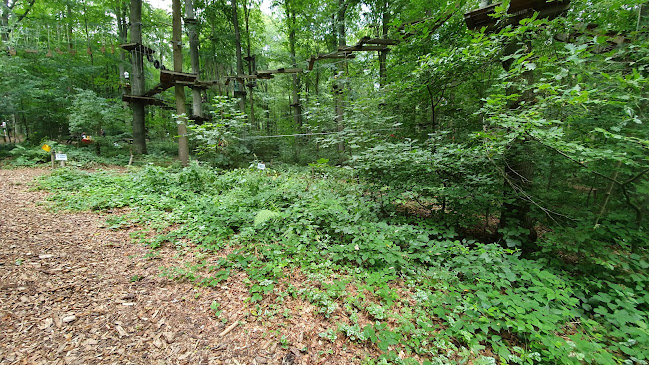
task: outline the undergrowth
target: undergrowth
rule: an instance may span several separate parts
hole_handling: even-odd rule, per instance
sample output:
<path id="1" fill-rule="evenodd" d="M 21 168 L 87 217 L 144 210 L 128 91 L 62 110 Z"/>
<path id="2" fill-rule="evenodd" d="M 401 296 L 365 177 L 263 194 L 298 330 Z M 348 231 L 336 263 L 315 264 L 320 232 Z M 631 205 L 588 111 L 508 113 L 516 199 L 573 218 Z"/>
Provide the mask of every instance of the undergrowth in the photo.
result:
<path id="1" fill-rule="evenodd" d="M 115 165 L 127 165 L 130 159 L 130 145 L 124 142 L 120 142 L 115 145 L 105 145 L 101 147 L 101 154 L 97 154 L 94 145 L 82 145 L 66 144 L 50 141 L 46 141 L 37 145 L 22 144 L 10 145 L 10 148 L 4 147 L 0 148 L 0 167 L 9 168 L 43 166 L 50 166 L 51 162 L 50 152 L 46 152 L 41 147 L 46 144 L 58 153 L 63 153 L 67 155 L 66 165 L 70 167 L 85 168 L 92 168 Z M 138 167 L 145 164 L 170 165 L 174 162 L 173 154 L 168 153 L 168 148 L 163 142 L 149 143 L 149 154 L 135 157 L 131 164 Z M 56 167 L 60 163 L 56 161 Z"/>
<path id="2" fill-rule="evenodd" d="M 645 364 L 649 354 L 647 274 L 649 263 L 644 249 L 628 255 L 620 242 L 606 242 L 606 237 L 589 236 L 598 253 L 572 267 L 555 258 L 559 246 L 564 249 L 559 232 L 545 236 L 546 253 L 533 260 L 521 257 L 517 250 L 461 238 L 452 227 L 425 219 L 389 219 L 367 191 L 347 170 L 330 168 L 326 174 L 296 171 L 250 170 L 219 171 L 194 164 L 180 171 L 151 165 L 122 174 L 105 171 L 88 173 L 73 169 L 61 169 L 41 181 L 41 186 L 56 193 L 50 197 L 60 208 L 78 210 L 104 210 L 130 206 L 129 213 L 108 219 L 109 228 L 118 229 L 134 225 L 156 232 L 152 239 L 143 234 L 133 237 L 154 249 L 166 243 L 180 247 L 189 239 L 203 251 L 204 259 L 197 265 L 166 270 L 165 276 L 214 287 L 235 271 L 247 272 L 251 302 L 262 303 L 267 295 L 302 297 L 315 305 L 319 314 L 336 324 L 336 329 L 319 335 L 332 342 L 341 337 L 375 346 L 382 356 L 367 363 L 482 364 L 583 364 Z M 287 272 L 298 270 L 306 278 L 298 286 L 283 281 Z M 229 246 L 237 249 L 215 263 L 206 258 Z"/>

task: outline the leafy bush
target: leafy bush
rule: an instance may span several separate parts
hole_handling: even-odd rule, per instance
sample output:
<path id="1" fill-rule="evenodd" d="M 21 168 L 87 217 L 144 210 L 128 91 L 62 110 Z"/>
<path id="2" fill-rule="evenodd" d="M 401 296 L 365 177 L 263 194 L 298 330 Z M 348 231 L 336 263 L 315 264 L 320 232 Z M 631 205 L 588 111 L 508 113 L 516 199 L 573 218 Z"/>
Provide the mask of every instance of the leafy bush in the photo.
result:
<path id="1" fill-rule="evenodd" d="M 11 158 L 10 165 L 17 166 L 34 166 L 40 163 L 44 163 L 49 162 L 51 158 L 50 153 L 43 150 L 37 146 L 26 146 L 18 144 L 12 149 L 7 153 Z"/>
<path id="2" fill-rule="evenodd" d="M 213 104 L 214 110 L 212 111 L 213 119 L 201 125 L 194 125 L 189 127 L 196 141 L 198 154 L 207 158 L 217 166 L 221 167 L 236 166 L 242 162 L 242 157 L 248 153 L 248 149 L 239 137 L 246 128 L 246 115 L 238 110 L 236 104 L 236 100 L 228 98 L 224 96 L 215 96 Z"/>
<path id="3" fill-rule="evenodd" d="M 211 269 L 206 263 L 169 272 L 168 276 L 205 285 L 215 285 L 228 276 L 231 270 L 242 270 L 248 273 L 251 301 L 260 301 L 275 292 L 286 268 L 299 268 L 308 278 L 303 289 L 288 289 L 287 293 L 301 296 L 315 304 L 326 318 L 342 311 L 350 320 L 339 324 L 336 330 L 355 341 L 375 344 L 383 353 L 386 360 L 396 361 L 399 351 L 429 359 L 430 363 L 452 363 L 451 358 L 489 362 L 479 355 L 489 348 L 501 362 L 522 363 L 609 363 L 634 358 L 641 362 L 647 358 L 646 345 L 647 297 L 643 290 L 649 280 L 642 269 L 648 267 L 646 253 L 635 254 L 622 261 L 611 250 L 609 256 L 589 259 L 595 264 L 610 269 L 582 272 L 576 277 L 559 263 L 522 259 L 516 250 L 464 240 L 446 226 L 429 222 L 408 223 L 386 220 L 381 213 L 381 206 L 368 194 L 365 186 L 349 181 L 348 170 L 327 168 L 326 178 L 315 177 L 312 171 L 235 170 L 226 172 L 206 168 L 195 163 L 181 170 L 149 165 L 126 174 L 99 172 L 90 174 L 72 169 L 59 169 L 40 183 L 44 187 L 58 192 L 51 198 L 62 206 L 74 209 L 110 209 L 129 205 L 132 212 L 111 223 L 116 228 L 138 223 L 159 233 L 153 238 L 140 240 L 154 248 L 166 243 L 179 244 L 181 238 L 189 238 L 207 252 L 218 250 L 231 243 L 239 248 Z M 361 325 L 357 316 L 362 312 L 369 316 L 371 322 Z M 358 290 L 347 292 L 347 285 L 354 285 Z M 169 231 L 168 226 L 179 224 L 177 229 Z"/>

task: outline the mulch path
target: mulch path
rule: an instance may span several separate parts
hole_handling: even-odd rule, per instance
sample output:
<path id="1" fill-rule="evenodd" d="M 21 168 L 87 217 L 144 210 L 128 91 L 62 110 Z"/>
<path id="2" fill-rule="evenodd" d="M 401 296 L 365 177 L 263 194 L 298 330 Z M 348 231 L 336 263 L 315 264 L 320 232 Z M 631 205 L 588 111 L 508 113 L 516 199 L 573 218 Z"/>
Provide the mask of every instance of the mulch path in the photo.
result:
<path id="1" fill-rule="evenodd" d="M 377 350 L 365 348 L 340 337 L 334 344 L 317 335 L 337 324 L 314 314 L 314 306 L 298 299 L 287 298 L 281 305 L 282 309 L 275 317 L 257 313 L 275 302 L 272 297 L 263 300 L 259 307 L 246 301 L 250 294 L 244 283 L 245 273 L 236 273 L 214 288 L 198 287 L 188 282 L 177 282 L 160 275 L 162 267 L 180 266 L 195 259 L 191 248 L 181 256 L 174 247 L 163 247 L 153 258 L 146 247 L 131 242 L 128 230 L 115 231 L 104 227 L 109 214 L 88 212 L 76 213 L 53 211 L 46 202 L 47 193 L 31 190 L 33 178 L 49 173 L 49 169 L 30 169 L 0 170 L 0 364 L 347 364 L 358 363 Z M 218 319 L 210 308 L 212 301 L 219 302 L 222 312 Z"/>

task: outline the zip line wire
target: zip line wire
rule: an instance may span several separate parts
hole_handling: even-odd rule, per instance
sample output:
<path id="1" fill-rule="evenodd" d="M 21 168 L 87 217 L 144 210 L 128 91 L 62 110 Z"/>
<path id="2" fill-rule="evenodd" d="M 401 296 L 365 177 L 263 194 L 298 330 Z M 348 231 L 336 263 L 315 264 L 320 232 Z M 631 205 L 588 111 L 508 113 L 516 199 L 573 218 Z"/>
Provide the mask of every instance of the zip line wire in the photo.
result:
<path id="1" fill-rule="evenodd" d="M 242 138 L 233 136 L 235 139 L 245 141 L 245 140 L 260 139 L 274 138 L 291 137 L 303 136 L 322 135 L 345 134 L 352 132 L 372 132 L 392 130 L 399 129 L 395 127 L 395 128 L 371 129 L 361 131 L 355 130 L 349 130 L 349 129 L 341 131 L 329 132 L 317 132 L 307 133 L 291 134 L 277 135 L 257 136 L 253 136 Z"/>

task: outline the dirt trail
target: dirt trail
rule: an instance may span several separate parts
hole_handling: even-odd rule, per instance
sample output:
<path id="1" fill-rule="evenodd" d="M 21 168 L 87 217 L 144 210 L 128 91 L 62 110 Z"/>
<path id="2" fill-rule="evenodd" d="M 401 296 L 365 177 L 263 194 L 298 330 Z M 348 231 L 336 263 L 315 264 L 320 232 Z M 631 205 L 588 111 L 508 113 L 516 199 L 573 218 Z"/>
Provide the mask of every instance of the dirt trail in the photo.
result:
<path id="1" fill-rule="evenodd" d="M 313 306 L 293 300 L 284 304 L 275 319 L 251 316 L 244 303 L 248 293 L 239 276 L 232 277 L 217 288 L 196 288 L 190 283 L 178 283 L 159 276 L 161 266 L 177 261 L 175 249 L 162 249 L 159 259 L 146 258 L 147 248 L 131 243 L 128 232 L 103 228 L 106 217 L 95 213 L 51 213 L 42 203 L 48 194 L 29 190 L 32 179 L 49 171 L 35 169 L 0 170 L 0 364 L 250 364 L 342 364 L 359 363 L 365 350 L 339 340 L 335 345 L 321 339 L 317 334 L 331 325 L 313 316 Z M 217 319 L 208 306 L 215 300 L 221 304 L 222 314 Z M 242 322 L 224 335 L 219 335 L 238 319 Z M 283 309 L 288 309 L 291 316 L 281 315 Z"/>

